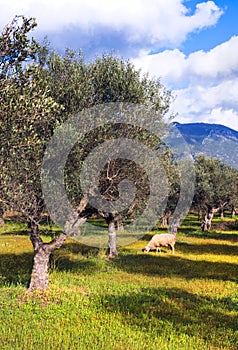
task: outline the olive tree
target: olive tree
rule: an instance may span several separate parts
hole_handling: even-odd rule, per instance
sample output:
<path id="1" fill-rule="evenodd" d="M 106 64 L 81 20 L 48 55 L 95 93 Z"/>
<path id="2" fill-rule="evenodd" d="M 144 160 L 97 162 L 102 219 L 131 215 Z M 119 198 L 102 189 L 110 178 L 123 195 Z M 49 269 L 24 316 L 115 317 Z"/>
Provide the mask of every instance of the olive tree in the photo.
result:
<path id="1" fill-rule="evenodd" d="M 156 113 L 158 121 L 162 124 L 164 116 L 168 110 L 172 97 L 171 93 L 158 81 L 149 79 L 147 75 L 141 75 L 130 62 L 115 56 L 105 54 L 86 64 L 82 53 L 77 54 L 70 50 L 66 50 L 65 56 L 61 57 L 55 52 L 51 53 L 46 61 L 48 66 L 48 82 L 51 89 L 51 94 L 57 102 L 64 106 L 64 114 L 69 116 L 86 108 L 115 102 L 132 103 L 146 106 L 147 110 Z M 123 220 L 133 219 L 145 206 L 149 191 L 148 186 L 148 179 L 146 173 L 135 164 L 129 160 L 116 159 L 105 164 L 104 169 L 101 173 L 99 186 L 102 196 L 112 203 L 118 198 L 118 186 L 123 179 L 128 178 L 137 188 L 137 195 L 127 211 L 106 213 L 102 211 L 87 207 L 88 211 L 82 214 L 88 216 L 94 213 L 102 216 L 108 224 L 109 238 L 109 256 L 117 255 L 115 236 L 115 225 L 118 221 L 121 228 Z M 138 128 L 120 124 L 116 125 L 111 124 L 93 130 L 85 136 L 71 152 L 66 167 L 66 186 L 75 207 L 83 196 L 79 182 L 79 174 L 84 160 L 91 151 L 104 141 L 119 137 L 135 139 L 153 149 L 157 149 L 160 141 L 156 136 Z"/>
<path id="2" fill-rule="evenodd" d="M 45 75 L 41 66 L 37 63 L 36 58 L 39 46 L 34 39 L 29 39 L 28 34 L 35 26 L 35 19 L 22 17 L 16 17 L 11 24 L 6 27 L 0 37 L 0 55 L 1 59 L 0 84 L 0 106 L 1 114 L 0 131 L 1 135 L 0 142 L 0 181 L 1 201 L 6 209 L 15 210 L 23 221 L 27 223 L 30 231 L 30 237 L 34 250 L 34 261 L 29 290 L 39 289 L 44 290 L 48 284 L 48 265 L 50 254 L 61 246 L 66 237 L 66 231 L 62 233 L 50 242 L 44 243 L 40 236 L 39 227 L 45 207 L 44 201 L 42 197 L 41 182 L 40 176 L 42 160 L 47 143 L 55 127 L 61 120 L 61 106 L 49 95 L 49 88 L 44 80 Z"/>

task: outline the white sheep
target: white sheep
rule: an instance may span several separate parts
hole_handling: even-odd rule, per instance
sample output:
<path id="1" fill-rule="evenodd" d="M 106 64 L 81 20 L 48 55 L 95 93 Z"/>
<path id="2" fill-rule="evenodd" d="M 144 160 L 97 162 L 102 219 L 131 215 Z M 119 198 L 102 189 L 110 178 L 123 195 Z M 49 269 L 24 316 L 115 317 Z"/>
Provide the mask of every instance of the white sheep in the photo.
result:
<path id="1" fill-rule="evenodd" d="M 169 234 L 157 234 L 153 236 L 147 245 L 144 249 L 141 250 L 146 253 L 147 253 L 151 250 L 156 250 L 156 252 L 161 252 L 160 248 L 161 246 L 165 247 L 169 246 L 171 248 L 173 255 L 174 253 L 174 247 L 176 240 L 176 235 L 167 233 Z"/>

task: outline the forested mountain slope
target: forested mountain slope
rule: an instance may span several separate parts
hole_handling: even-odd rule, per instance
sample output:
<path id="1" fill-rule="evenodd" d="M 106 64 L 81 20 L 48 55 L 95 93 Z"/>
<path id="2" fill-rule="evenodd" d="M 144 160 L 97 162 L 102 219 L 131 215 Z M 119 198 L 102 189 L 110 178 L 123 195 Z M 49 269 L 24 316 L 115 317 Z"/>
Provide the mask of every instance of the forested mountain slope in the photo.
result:
<path id="1" fill-rule="evenodd" d="M 199 123 L 193 123 L 183 124 L 176 122 L 172 123 L 176 126 L 191 149 L 191 153 L 195 156 L 201 153 L 209 157 L 217 158 L 229 165 L 238 168 L 238 131 L 229 128 L 222 125 L 217 124 Z"/>

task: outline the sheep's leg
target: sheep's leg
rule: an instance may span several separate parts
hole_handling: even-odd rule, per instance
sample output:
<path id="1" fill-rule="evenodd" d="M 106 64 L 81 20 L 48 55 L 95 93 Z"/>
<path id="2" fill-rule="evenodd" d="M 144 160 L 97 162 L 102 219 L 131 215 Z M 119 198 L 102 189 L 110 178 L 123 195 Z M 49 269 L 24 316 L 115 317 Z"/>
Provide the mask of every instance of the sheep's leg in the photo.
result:
<path id="1" fill-rule="evenodd" d="M 172 254 L 174 254 L 174 245 L 170 245 L 171 251 L 172 249 Z"/>
<path id="2" fill-rule="evenodd" d="M 161 253 L 160 247 L 156 247 L 156 253 L 159 253 L 157 252 Z"/>

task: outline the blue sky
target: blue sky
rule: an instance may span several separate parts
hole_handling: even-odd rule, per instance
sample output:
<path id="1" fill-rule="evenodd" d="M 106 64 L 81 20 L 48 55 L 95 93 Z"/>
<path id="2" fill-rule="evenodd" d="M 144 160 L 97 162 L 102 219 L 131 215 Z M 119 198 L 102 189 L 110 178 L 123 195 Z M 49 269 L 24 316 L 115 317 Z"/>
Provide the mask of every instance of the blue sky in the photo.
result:
<path id="1" fill-rule="evenodd" d="M 136 68 L 149 73 L 151 77 L 159 78 L 166 87 L 172 90 L 176 97 L 170 111 L 177 114 L 175 120 L 183 123 L 196 122 L 203 122 L 223 124 L 238 131 L 238 25 L 236 24 L 238 15 L 238 1 L 224 0 L 205 1 L 173 0 L 54 0 L 40 0 L 36 1 L 28 0 L 0 0 L 0 26 L 1 30 L 17 14 L 36 17 L 38 26 L 34 34 L 39 40 L 47 35 L 52 47 L 62 52 L 67 46 L 76 50 L 82 49 L 86 58 L 90 59 L 95 55 L 104 52 L 115 52 L 124 58 L 128 58 L 134 63 Z"/>

